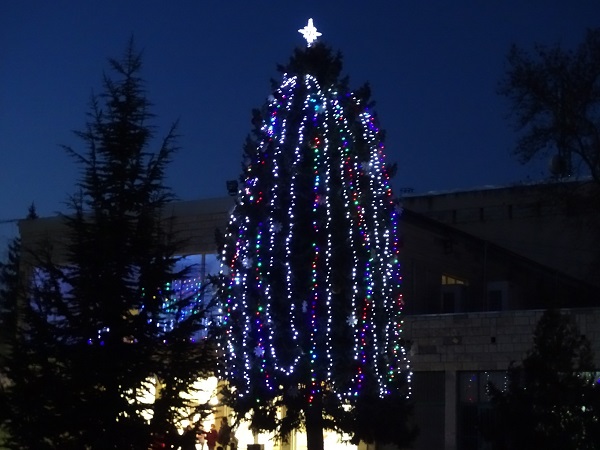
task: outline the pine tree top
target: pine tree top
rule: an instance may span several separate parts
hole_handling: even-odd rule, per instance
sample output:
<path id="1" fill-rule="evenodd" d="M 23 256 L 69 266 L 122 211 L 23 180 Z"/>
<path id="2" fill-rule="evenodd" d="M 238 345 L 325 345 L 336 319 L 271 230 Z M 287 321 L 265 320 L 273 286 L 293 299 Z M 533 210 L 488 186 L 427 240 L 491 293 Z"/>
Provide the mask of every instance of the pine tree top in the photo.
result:
<path id="1" fill-rule="evenodd" d="M 334 53 L 333 50 L 324 43 L 319 42 L 309 47 L 295 49 L 288 63 L 284 65 L 278 65 L 278 71 L 289 76 L 297 76 L 312 75 L 323 87 L 337 84 L 343 67 L 342 60 L 343 60 L 341 52 Z"/>

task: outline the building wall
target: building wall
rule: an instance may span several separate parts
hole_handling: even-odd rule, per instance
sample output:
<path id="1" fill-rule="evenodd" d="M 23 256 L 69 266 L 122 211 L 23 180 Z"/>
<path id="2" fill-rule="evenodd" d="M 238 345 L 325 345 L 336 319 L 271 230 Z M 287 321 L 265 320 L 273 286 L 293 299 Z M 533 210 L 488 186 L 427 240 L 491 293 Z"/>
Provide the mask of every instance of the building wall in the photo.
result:
<path id="1" fill-rule="evenodd" d="M 598 249 L 600 245 L 600 215 L 589 194 L 590 186 L 577 183 L 562 183 L 545 185 L 531 185 L 407 196 L 402 200 L 405 207 L 456 228 L 499 245 L 507 249 L 569 275 L 600 287 L 600 262 Z"/>
<path id="2" fill-rule="evenodd" d="M 221 197 L 223 198 L 206 199 L 195 201 L 175 202 L 165 211 L 165 215 L 173 215 L 174 219 L 173 226 L 174 230 L 178 233 L 178 238 L 183 239 L 185 244 L 183 250 L 192 254 L 212 254 L 217 253 L 217 247 L 215 235 L 216 231 L 224 232 L 229 219 L 230 212 L 234 206 L 234 199 L 231 197 Z"/>
<path id="3" fill-rule="evenodd" d="M 234 201 L 230 196 L 221 198 L 205 199 L 195 201 L 175 202 L 168 205 L 164 213 L 165 218 L 173 218 L 172 222 L 168 220 L 165 225 L 170 227 L 176 234 L 176 238 L 182 240 L 183 244 L 181 248 L 183 254 L 212 254 L 217 253 L 215 234 L 217 230 L 224 232 L 230 212 L 234 205 Z M 59 260 L 64 257 L 66 238 L 64 231 L 63 217 L 58 216 L 23 220 L 19 222 L 19 231 L 27 258 L 27 249 L 45 244 L 49 239 L 52 243 L 54 256 Z"/>
<path id="4" fill-rule="evenodd" d="M 403 239 L 403 246 L 400 256 L 402 267 L 404 293 L 407 314 L 430 314 L 456 312 L 528 309 L 537 309 L 551 307 L 587 306 L 595 301 L 594 291 L 579 280 L 560 273 L 556 270 L 505 249 L 491 242 L 425 217 L 406 209 L 400 223 Z M 444 285 L 443 276 L 459 281 L 463 285 Z M 447 305 L 447 297 L 454 297 L 454 307 Z"/>

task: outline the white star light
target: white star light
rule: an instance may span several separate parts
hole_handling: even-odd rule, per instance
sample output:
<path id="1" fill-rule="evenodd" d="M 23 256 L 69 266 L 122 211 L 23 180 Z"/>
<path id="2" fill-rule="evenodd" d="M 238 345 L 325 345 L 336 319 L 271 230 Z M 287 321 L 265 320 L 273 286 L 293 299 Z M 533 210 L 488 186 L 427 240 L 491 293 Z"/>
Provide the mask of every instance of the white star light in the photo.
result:
<path id="1" fill-rule="evenodd" d="M 317 40 L 318 37 L 322 35 L 322 33 L 318 32 L 316 28 L 314 27 L 312 18 L 310 18 L 307 25 L 303 28 L 298 30 L 303 36 L 306 40 L 309 48 L 313 42 Z"/>

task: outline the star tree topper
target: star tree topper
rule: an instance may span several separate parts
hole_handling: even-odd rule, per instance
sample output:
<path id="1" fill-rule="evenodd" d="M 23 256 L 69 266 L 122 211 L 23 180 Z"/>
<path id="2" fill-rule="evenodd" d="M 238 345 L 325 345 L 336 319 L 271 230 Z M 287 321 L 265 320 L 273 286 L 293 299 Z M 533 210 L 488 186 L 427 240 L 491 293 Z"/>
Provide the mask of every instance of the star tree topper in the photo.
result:
<path id="1" fill-rule="evenodd" d="M 313 24 L 313 18 L 309 18 L 307 26 L 303 28 L 298 30 L 303 36 L 306 40 L 309 48 L 313 42 L 317 40 L 318 37 L 322 35 L 322 33 L 318 32 L 316 28 Z"/>

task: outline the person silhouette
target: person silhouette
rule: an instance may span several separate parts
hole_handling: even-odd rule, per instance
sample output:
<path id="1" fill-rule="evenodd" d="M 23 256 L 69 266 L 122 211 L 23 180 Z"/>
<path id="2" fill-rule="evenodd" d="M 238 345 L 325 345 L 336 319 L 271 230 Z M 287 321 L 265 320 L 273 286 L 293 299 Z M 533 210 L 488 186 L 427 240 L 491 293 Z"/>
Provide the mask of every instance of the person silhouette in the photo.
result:
<path id="1" fill-rule="evenodd" d="M 215 450 L 216 443 L 217 441 L 218 435 L 215 424 L 211 424 L 210 430 L 206 433 L 206 442 L 208 449 L 209 450 Z"/>
<path id="2" fill-rule="evenodd" d="M 197 431 L 197 441 L 200 445 L 200 450 L 204 450 L 204 448 L 206 441 L 206 436 L 207 432 L 204 429 L 204 427 L 201 423 Z"/>
<path id="3" fill-rule="evenodd" d="M 226 417 L 222 417 L 221 427 L 219 428 L 217 440 L 219 444 L 221 444 L 226 449 L 229 444 L 231 435 L 231 429 L 229 425 Z"/>
<path id="4" fill-rule="evenodd" d="M 196 431 L 191 424 L 186 427 L 183 433 L 180 440 L 180 450 L 196 450 Z"/>

